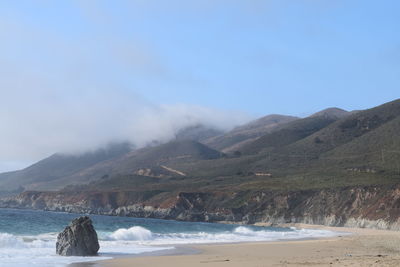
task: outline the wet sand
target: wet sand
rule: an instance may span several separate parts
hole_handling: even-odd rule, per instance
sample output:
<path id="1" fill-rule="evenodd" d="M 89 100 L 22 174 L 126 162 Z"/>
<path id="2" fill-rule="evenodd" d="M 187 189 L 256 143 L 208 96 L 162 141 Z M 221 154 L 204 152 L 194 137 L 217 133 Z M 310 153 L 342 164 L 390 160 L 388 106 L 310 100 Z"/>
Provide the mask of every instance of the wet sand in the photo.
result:
<path id="1" fill-rule="evenodd" d="M 226 244 L 196 245 L 187 247 L 200 251 L 199 253 L 190 255 L 176 255 L 150 256 L 127 258 L 119 258 L 98 262 L 91 266 L 111 267 L 146 266 L 180 267 L 215 266 L 247 267 L 274 266 L 400 266 L 400 232 L 368 229 L 327 227 L 320 226 L 300 225 L 287 225 L 301 228 L 307 228 L 324 229 L 352 233 L 351 235 L 342 235 L 334 238 L 313 240 L 274 242 L 246 243 Z"/>

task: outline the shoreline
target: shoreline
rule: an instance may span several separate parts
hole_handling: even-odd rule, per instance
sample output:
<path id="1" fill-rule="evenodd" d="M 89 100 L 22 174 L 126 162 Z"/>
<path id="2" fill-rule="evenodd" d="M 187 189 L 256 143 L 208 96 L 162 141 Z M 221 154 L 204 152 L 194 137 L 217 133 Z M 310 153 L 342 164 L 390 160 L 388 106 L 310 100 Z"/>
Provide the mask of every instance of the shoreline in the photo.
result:
<path id="1" fill-rule="evenodd" d="M 294 240 L 228 243 L 190 244 L 174 245 L 175 249 L 137 254 L 125 254 L 101 255 L 113 257 L 107 260 L 94 260 L 69 264 L 68 267 L 81 267 L 85 266 L 106 267 L 146 266 L 180 267 L 194 265 L 190 267 L 203 266 L 225 266 L 229 265 L 233 267 L 246 265 L 250 267 L 255 266 L 300 266 L 304 265 L 325 266 L 342 266 L 346 265 L 359 266 L 400 266 L 400 231 L 365 228 L 341 227 L 295 223 L 273 225 L 273 227 L 294 227 L 302 229 L 328 230 L 337 232 L 339 236 L 335 237 L 311 238 L 298 239 Z M 268 223 L 256 223 L 255 226 L 272 226 Z M 221 221 L 217 223 L 231 224 L 231 222 Z M 352 235 L 340 235 L 340 233 L 351 233 Z"/>
<path id="2" fill-rule="evenodd" d="M 214 244 L 189 244 L 180 247 L 197 253 L 182 254 L 177 251 L 160 255 L 143 254 L 124 257 L 119 257 L 107 260 L 70 265 L 76 267 L 112 267 L 145 266 L 181 267 L 188 266 L 194 267 L 201 266 L 230 266 L 234 267 L 245 266 L 303 266 L 307 265 L 318 266 L 400 266 L 400 232 L 388 230 L 380 230 L 364 228 L 333 227 L 318 225 L 296 224 L 279 225 L 285 227 L 294 227 L 302 229 L 330 230 L 341 233 L 351 233 L 332 237 L 314 239 L 283 241 L 253 242 Z M 264 224 L 256 224 L 262 226 Z"/>

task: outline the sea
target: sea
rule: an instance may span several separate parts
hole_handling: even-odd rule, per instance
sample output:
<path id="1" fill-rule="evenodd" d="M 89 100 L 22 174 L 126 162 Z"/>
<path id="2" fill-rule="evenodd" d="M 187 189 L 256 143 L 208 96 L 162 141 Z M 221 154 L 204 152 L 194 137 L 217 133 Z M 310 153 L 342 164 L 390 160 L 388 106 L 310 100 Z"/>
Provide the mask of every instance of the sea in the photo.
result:
<path id="1" fill-rule="evenodd" d="M 243 225 L 194 222 L 183 222 L 168 220 L 141 218 L 90 215 L 99 238 L 100 248 L 98 257 L 66 257 L 56 255 L 55 247 L 57 235 L 75 218 L 83 214 L 9 209 L 0 209 L 0 267 L 11 267 L 45 267 L 66 266 L 73 263 L 82 262 L 90 262 L 124 256 L 139 256 L 144 253 L 156 253 L 175 250 L 185 244 L 231 243 L 242 242 L 272 241 L 319 238 L 337 236 L 338 232 L 323 230 L 267 227 Z"/>

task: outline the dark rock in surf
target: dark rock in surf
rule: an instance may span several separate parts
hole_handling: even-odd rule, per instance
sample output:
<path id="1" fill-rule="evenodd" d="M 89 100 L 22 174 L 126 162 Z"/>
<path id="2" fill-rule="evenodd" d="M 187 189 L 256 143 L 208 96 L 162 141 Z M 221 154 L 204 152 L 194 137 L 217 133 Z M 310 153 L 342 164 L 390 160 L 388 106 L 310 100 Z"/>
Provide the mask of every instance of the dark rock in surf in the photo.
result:
<path id="1" fill-rule="evenodd" d="M 64 230 L 64 231 L 59 234 L 57 238 L 56 249 L 56 254 L 64 256 L 92 256 L 97 255 L 99 248 L 98 237 L 91 220 L 88 216 L 85 216 L 74 219 Z"/>

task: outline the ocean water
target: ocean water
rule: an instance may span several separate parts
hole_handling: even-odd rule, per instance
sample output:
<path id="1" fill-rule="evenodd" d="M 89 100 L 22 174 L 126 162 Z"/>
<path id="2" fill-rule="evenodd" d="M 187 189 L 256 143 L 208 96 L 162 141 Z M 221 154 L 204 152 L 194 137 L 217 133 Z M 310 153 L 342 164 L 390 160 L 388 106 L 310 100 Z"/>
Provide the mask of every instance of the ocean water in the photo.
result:
<path id="1" fill-rule="evenodd" d="M 130 255 L 174 249 L 176 245 L 187 244 L 216 243 L 229 242 L 274 241 L 281 240 L 328 237 L 338 235 L 337 232 L 322 230 L 246 226 L 227 224 L 184 222 L 150 219 L 90 215 L 99 238 L 100 248 L 99 257 L 64 257 L 56 255 L 55 250 L 56 236 L 75 218 L 82 215 L 74 214 L 52 212 L 7 209 L 0 209 L 0 266 L 13 267 L 35 266 L 42 267 L 65 266 L 71 263 L 108 259 L 120 255 Z"/>

